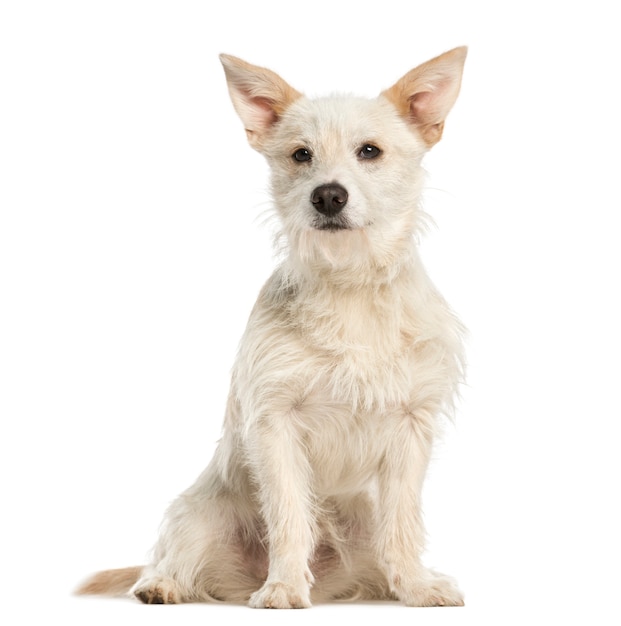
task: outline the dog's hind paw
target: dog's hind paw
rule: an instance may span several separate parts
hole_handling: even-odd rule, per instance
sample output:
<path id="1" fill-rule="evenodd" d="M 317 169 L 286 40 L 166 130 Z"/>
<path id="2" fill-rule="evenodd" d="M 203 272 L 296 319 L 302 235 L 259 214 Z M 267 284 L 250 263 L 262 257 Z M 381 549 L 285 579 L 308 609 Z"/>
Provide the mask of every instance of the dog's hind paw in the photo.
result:
<path id="1" fill-rule="evenodd" d="M 297 589 L 293 585 L 277 582 L 266 583 L 256 592 L 250 597 L 249 606 L 255 608 L 271 608 L 278 609 L 307 608 L 311 606 L 308 588 Z"/>
<path id="2" fill-rule="evenodd" d="M 140 601 L 146 604 L 176 604 L 182 601 L 180 592 L 177 584 L 173 579 L 161 577 L 150 577 L 138 581 L 131 591 Z"/>

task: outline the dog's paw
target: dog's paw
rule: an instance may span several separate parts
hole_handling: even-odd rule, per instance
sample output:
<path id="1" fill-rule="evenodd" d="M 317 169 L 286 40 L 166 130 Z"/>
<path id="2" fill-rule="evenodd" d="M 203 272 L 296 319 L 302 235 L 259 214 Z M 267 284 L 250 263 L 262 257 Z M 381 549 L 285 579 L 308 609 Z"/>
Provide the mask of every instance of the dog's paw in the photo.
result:
<path id="1" fill-rule="evenodd" d="M 130 592 L 142 602 L 146 604 L 174 604 L 182 602 L 181 595 L 177 583 L 173 580 L 169 578 L 159 577 L 150 577 L 139 580 Z"/>
<path id="2" fill-rule="evenodd" d="M 249 606 L 255 608 L 271 608 L 278 609 L 307 608 L 311 606 L 308 586 L 300 588 L 295 587 L 291 585 L 279 582 L 266 582 L 261 589 L 256 592 L 250 597 Z"/>
<path id="3" fill-rule="evenodd" d="M 429 572 L 430 573 L 417 583 L 407 593 L 399 594 L 407 606 L 427 607 L 442 606 L 464 606 L 464 600 L 463 595 L 453 580 L 449 577 Z"/>

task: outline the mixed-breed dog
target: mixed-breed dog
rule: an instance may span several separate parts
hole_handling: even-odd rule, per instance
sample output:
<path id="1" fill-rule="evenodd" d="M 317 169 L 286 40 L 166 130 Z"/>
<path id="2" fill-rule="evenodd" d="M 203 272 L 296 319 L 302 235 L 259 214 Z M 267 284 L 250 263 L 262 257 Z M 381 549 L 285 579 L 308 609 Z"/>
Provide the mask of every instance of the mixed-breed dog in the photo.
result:
<path id="1" fill-rule="evenodd" d="M 443 414 L 450 413 L 463 372 L 462 326 L 428 278 L 417 251 L 416 237 L 425 219 L 420 200 L 424 179 L 421 158 L 442 136 L 445 120 L 458 95 L 467 48 L 459 47 L 414 68 L 374 100 L 340 95 L 310 100 L 273 72 L 227 55 L 221 56 L 232 102 L 243 123 L 250 145 L 264 155 L 270 166 L 273 203 L 280 220 L 284 259 L 264 286 L 251 313 L 234 366 L 221 439 L 209 465 L 194 484 L 175 500 L 167 512 L 149 565 L 101 572 L 82 584 L 80 594 L 134 595 L 144 603 L 223 601 L 268 608 L 300 608 L 337 599 L 398 600 L 409 606 L 462 606 L 464 597 L 452 579 L 426 568 L 421 561 L 425 538 L 421 509 L 421 491 L 434 440 Z"/>

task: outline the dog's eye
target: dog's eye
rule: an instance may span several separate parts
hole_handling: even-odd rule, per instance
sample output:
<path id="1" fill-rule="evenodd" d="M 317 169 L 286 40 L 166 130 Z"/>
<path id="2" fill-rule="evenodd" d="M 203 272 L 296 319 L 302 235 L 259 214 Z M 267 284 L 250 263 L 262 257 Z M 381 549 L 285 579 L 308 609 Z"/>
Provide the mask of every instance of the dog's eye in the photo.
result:
<path id="1" fill-rule="evenodd" d="M 359 152 L 359 157 L 366 159 L 373 159 L 379 156 L 381 152 L 381 150 L 375 146 L 370 144 L 366 144 L 362 146 Z"/>
<path id="2" fill-rule="evenodd" d="M 311 152 L 305 148 L 300 148 L 294 152 L 292 156 L 295 161 L 302 162 L 306 162 L 311 160 L 312 156 Z"/>

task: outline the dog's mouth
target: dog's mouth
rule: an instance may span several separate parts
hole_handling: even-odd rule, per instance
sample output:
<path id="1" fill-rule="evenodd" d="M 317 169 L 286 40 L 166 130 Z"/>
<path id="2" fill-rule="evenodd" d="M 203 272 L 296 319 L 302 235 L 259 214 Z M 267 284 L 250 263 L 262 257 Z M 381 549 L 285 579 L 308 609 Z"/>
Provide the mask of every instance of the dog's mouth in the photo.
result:
<path id="1" fill-rule="evenodd" d="M 315 219 L 312 225 L 314 229 L 322 231 L 336 232 L 344 230 L 350 230 L 354 227 L 345 219 L 340 217 L 338 218 L 329 218 Z"/>
<path id="2" fill-rule="evenodd" d="M 344 230 L 349 230 L 351 227 L 341 224 L 337 224 L 331 223 L 333 224 L 327 223 L 329 224 L 323 224 L 315 227 L 317 230 L 334 232 Z"/>

